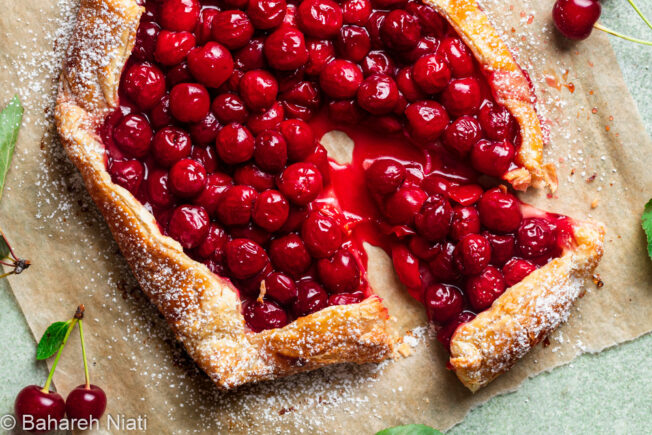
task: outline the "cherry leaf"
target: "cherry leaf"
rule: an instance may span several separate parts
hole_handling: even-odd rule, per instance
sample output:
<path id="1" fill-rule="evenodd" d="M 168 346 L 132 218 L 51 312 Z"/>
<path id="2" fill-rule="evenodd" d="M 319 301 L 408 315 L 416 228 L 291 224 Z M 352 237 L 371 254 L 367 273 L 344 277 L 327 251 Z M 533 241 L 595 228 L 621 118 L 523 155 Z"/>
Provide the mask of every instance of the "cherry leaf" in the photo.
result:
<path id="1" fill-rule="evenodd" d="M 0 260 L 9 257 L 11 252 L 8 244 L 3 233 L 0 230 Z"/>
<path id="2" fill-rule="evenodd" d="M 376 435 L 443 435 L 441 432 L 428 426 L 421 424 L 412 424 L 406 425 L 393 427 L 389 428 L 379 431 Z"/>
<path id="3" fill-rule="evenodd" d="M 0 114 L 0 197 L 2 193 L 7 173 L 9 169 L 22 119 L 24 110 L 18 97 L 14 96 L 10 102 Z"/>
<path id="4" fill-rule="evenodd" d="M 37 351 L 36 360 L 43 360 L 49 358 L 58 350 L 62 343 L 66 334 L 68 328 L 71 321 L 65 321 L 67 322 L 60 321 L 52 324 L 47 328 L 40 340 L 37 347 Z"/>
<path id="5" fill-rule="evenodd" d="M 652 260 L 652 200 L 651 198 L 645 206 L 643 214 L 641 219 L 642 223 L 642 227 L 647 237 L 647 246 L 648 254 Z"/>

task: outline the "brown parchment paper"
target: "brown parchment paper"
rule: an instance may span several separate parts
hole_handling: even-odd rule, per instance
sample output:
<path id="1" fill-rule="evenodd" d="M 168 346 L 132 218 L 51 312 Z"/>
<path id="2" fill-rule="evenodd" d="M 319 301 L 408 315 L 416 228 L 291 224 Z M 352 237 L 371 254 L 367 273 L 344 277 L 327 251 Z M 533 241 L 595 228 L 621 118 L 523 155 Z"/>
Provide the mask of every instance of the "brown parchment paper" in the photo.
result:
<path id="1" fill-rule="evenodd" d="M 421 308 L 401 290 L 387 257 L 372 247 L 369 277 L 375 289 L 385 299 L 401 331 L 413 330 L 414 354 L 409 358 L 361 367 L 345 365 L 243 388 L 231 393 L 218 392 L 175 342 L 164 321 L 138 289 L 102 219 L 86 193 L 78 175 L 55 139 L 51 113 L 60 57 L 75 10 L 75 0 L 0 0 L 0 102 L 7 102 L 14 93 L 19 93 L 27 109 L 0 210 L 0 224 L 20 254 L 32 260 L 32 268 L 9 281 L 34 334 L 39 337 L 49 323 L 69 317 L 78 303 L 87 305 L 86 329 L 93 381 L 108 391 L 108 413 L 115 417 L 144 417 L 151 433 L 198 431 L 246 433 L 273 433 L 305 431 L 332 433 L 371 433 L 391 425 L 421 422 L 444 430 L 462 419 L 471 408 L 493 396 L 514 389 L 527 377 L 569 361 L 582 352 L 595 352 L 652 330 L 652 273 L 638 219 L 652 190 L 652 144 L 644 129 L 606 37 L 598 34 L 576 45 L 555 36 L 549 16 L 552 1 L 520 0 L 485 0 L 480 2 L 528 72 L 537 90 L 539 111 L 551 136 L 545 157 L 559 168 L 559 191 L 549 199 L 544 192 L 529 192 L 524 199 L 544 208 L 580 218 L 592 217 L 607 224 L 606 254 L 598 270 L 605 285 L 599 289 L 589 282 L 586 295 L 577 302 L 569 322 L 552 335 L 548 347 L 539 346 L 510 371 L 473 396 L 445 369 L 446 355 L 427 333 Z M 57 369 L 55 384 L 64 393 L 84 381 L 74 335 Z M 348 140 L 336 135 L 323 140 L 345 157 Z M 101 430 L 108 431 L 104 418 Z"/>

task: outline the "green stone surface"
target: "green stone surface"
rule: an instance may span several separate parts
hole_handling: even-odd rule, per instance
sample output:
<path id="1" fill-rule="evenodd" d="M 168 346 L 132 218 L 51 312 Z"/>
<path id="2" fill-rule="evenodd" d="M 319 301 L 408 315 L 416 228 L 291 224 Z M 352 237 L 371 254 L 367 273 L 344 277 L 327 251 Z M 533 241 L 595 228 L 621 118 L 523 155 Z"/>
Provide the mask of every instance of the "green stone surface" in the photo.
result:
<path id="1" fill-rule="evenodd" d="M 466 419 L 451 430 L 453 434 L 554 433 L 584 433 L 599 434 L 603 433 L 642 434 L 652 432 L 652 333 L 638 339 L 607 350 L 601 353 L 580 356 L 571 363 L 525 381 L 517 392 L 496 397 L 470 412 Z M 45 364 L 35 362 L 35 341 L 7 283 L 3 278 L 0 282 L 0 410 L 0 416 L 12 412 L 14 398 L 21 388 L 29 384 L 42 384 L 47 376 Z M 652 105 L 647 104 L 652 98 L 652 48 L 610 37 L 626 82 L 637 104 L 648 133 L 652 134 Z M 603 2 L 602 24 L 640 38 L 652 40 L 652 32 L 624 0 L 608 0 Z M 639 5 L 645 14 L 652 19 L 652 0 L 639 0 Z"/>

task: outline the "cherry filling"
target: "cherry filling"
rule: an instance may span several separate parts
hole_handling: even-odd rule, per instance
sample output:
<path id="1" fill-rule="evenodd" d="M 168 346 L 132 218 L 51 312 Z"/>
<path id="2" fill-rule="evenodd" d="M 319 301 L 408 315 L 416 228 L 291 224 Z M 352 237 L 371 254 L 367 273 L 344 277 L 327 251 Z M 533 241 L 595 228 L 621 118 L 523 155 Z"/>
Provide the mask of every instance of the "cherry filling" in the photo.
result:
<path id="1" fill-rule="evenodd" d="M 155 216 L 163 233 L 179 241 L 187 254 L 221 276 L 229 278 L 241 294 L 245 321 L 253 332 L 279 327 L 331 305 L 358 303 L 371 294 L 366 278 L 363 240 L 384 248 L 392 256 L 397 274 L 413 296 L 425 303 L 430 319 L 440 325 L 439 339 L 446 344 L 455 328 L 489 306 L 505 290 L 560 253 L 569 236 L 565 217 L 532 212 L 504 188 L 486 189 L 517 164 L 513 161 L 521 141 L 517 123 L 507 110 L 495 102 L 482 70 L 465 44 L 435 10 L 417 1 L 321 0 L 217 0 L 146 0 L 133 52 L 124 69 L 119 90 L 121 106 L 108 116 L 99 131 L 107 150 L 107 167 L 114 181 L 134 194 Z M 345 130 L 356 143 L 351 164 L 341 165 L 329 160 L 319 138 L 334 128 Z"/>

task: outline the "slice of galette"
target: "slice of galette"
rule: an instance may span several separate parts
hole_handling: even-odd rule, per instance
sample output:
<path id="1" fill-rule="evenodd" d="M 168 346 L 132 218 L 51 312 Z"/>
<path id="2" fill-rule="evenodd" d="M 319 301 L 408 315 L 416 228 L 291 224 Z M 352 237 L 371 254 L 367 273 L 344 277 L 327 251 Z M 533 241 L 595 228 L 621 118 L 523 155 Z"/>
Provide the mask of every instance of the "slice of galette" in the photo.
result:
<path id="1" fill-rule="evenodd" d="M 557 187 L 553 168 L 542 163 L 542 136 L 527 78 L 473 1 L 439 0 L 426 3 L 401 0 L 308 0 L 287 5 L 285 0 L 145 0 L 82 0 L 61 79 L 56 116 L 62 140 L 145 293 L 159 308 L 189 353 L 220 388 L 227 388 L 343 362 L 376 362 L 392 356 L 397 340 L 390 327 L 388 313 L 367 282 L 364 241 L 384 248 L 393 260 L 397 274 L 413 296 L 423 301 L 443 343 L 451 349 L 451 367 L 473 391 L 503 372 L 562 321 L 579 292 L 580 279 L 593 271 L 602 252 L 602 227 L 525 207 L 501 182 L 521 191 L 531 185 Z M 354 141 L 352 161 L 342 165 L 330 159 L 319 138 L 332 129 L 345 130 Z"/>

